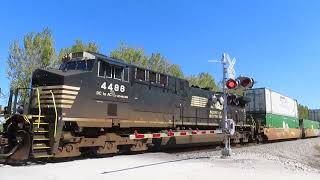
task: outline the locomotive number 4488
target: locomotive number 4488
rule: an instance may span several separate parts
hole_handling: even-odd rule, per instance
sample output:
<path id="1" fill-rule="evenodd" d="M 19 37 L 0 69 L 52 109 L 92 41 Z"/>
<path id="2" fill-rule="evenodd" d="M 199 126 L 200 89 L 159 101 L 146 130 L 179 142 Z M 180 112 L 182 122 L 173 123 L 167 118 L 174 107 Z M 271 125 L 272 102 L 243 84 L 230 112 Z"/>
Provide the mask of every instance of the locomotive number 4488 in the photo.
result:
<path id="1" fill-rule="evenodd" d="M 125 86 L 123 85 L 116 84 L 110 83 L 107 87 L 107 83 L 105 81 L 101 86 L 101 88 L 105 90 L 108 89 L 111 91 L 115 91 L 116 92 L 120 91 L 121 92 L 125 92 Z"/>

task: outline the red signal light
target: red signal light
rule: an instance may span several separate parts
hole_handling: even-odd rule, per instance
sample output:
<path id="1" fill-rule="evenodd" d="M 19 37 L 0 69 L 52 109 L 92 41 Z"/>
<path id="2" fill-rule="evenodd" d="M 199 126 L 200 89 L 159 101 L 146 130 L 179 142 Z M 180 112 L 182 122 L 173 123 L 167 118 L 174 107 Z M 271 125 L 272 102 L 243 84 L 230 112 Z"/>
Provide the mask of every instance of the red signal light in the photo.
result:
<path id="1" fill-rule="evenodd" d="M 233 79 L 229 79 L 228 81 L 227 79 L 226 86 L 228 89 L 234 89 L 238 86 L 238 82 L 237 81 Z"/>
<path id="2" fill-rule="evenodd" d="M 246 77 L 239 77 L 238 80 L 239 78 L 240 86 L 242 86 L 244 88 L 252 88 L 254 84 L 254 80 L 252 78 Z"/>

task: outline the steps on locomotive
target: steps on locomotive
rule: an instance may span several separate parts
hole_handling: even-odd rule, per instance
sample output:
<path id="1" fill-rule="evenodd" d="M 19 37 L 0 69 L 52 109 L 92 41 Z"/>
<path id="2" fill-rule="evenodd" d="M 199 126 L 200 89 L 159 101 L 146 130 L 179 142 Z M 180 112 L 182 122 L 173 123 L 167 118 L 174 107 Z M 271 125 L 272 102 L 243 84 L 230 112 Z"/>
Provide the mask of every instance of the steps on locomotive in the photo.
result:
<path id="1" fill-rule="evenodd" d="M 49 137 L 48 137 L 44 134 L 42 133 L 40 133 L 33 136 L 33 138 L 34 141 L 49 141 L 50 140 Z"/>
<path id="2" fill-rule="evenodd" d="M 34 116 L 35 118 L 33 122 L 34 134 L 33 139 L 32 150 L 32 154 L 33 158 L 45 158 L 52 157 L 50 141 L 50 130 L 49 123 L 45 121 L 45 117 L 44 116 L 40 116 L 40 122 L 38 116 L 36 117 Z"/>

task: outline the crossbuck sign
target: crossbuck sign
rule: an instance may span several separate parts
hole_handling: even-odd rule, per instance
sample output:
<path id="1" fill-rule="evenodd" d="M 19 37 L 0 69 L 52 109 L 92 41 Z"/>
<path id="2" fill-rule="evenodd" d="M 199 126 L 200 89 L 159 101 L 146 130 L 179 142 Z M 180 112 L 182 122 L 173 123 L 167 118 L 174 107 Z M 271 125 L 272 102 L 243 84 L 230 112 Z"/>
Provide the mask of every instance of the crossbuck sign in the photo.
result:
<path id="1" fill-rule="evenodd" d="M 236 60 L 234 57 L 232 60 L 228 54 L 226 54 L 225 59 L 226 64 L 228 65 L 227 72 L 228 78 L 235 79 L 235 74 L 236 76 L 234 66 L 236 62 Z"/>

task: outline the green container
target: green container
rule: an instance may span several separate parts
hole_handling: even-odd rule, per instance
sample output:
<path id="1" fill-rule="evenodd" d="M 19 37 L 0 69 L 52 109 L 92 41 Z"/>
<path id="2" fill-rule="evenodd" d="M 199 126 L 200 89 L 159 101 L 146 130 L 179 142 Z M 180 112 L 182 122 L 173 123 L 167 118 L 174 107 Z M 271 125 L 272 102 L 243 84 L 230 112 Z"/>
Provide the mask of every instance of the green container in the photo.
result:
<path id="1" fill-rule="evenodd" d="M 272 114 L 266 114 L 266 127 L 271 128 L 299 128 L 299 119 L 297 118 L 285 116 Z"/>
<path id="2" fill-rule="evenodd" d="M 303 119 L 303 127 L 306 129 L 320 129 L 320 122 L 316 121 L 309 120 L 307 119 Z"/>

